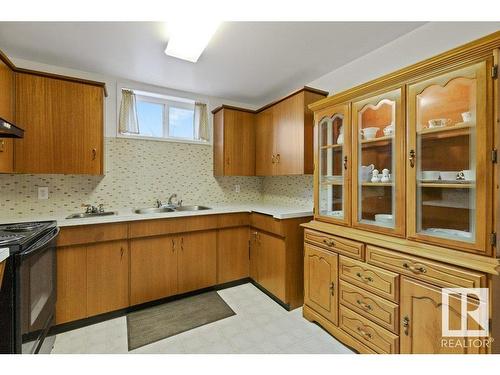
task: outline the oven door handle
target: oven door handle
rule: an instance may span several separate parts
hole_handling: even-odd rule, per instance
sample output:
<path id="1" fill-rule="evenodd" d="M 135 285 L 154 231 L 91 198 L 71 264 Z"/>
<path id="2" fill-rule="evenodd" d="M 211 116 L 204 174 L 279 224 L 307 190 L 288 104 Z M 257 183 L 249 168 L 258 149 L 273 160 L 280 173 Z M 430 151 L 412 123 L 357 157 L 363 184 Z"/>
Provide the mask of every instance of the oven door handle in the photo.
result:
<path id="1" fill-rule="evenodd" d="M 40 249 L 44 247 L 54 239 L 58 235 L 60 231 L 60 227 L 56 227 L 56 228 L 41 238 L 35 243 L 27 250 L 26 251 L 21 253 L 21 258 L 25 258 L 30 256 L 34 253 L 38 251 Z"/>

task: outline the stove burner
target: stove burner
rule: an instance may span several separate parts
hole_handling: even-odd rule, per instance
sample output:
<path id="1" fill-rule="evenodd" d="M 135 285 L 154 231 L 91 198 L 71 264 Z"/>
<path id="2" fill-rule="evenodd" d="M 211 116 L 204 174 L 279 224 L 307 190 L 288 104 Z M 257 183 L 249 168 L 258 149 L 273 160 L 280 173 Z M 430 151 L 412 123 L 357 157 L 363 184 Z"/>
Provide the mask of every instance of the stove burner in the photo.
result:
<path id="1" fill-rule="evenodd" d="M 3 244 L 8 243 L 13 241 L 17 241 L 23 238 L 24 237 L 19 235 L 13 234 L 0 234 L 0 244 Z"/>
<path id="2" fill-rule="evenodd" d="M 1 228 L 0 229 L 5 231 L 14 232 L 23 232 L 32 231 L 42 227 L 46 225 L 46 223 L 38 223 L 34 222 L 36 223 L 22 223 L 9 225 Z"/>

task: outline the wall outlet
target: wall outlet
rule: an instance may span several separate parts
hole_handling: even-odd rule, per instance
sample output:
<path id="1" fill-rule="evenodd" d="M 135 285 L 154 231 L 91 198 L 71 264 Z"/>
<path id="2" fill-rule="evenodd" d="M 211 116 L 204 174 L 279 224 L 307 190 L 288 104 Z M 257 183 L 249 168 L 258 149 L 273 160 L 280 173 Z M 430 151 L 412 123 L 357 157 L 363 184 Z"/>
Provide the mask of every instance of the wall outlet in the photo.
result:
<path id="1" fill-rule="evenodd" d="M 240 185 L 239 184 L 235 184 L 237 185 L 234 185 L 234 190 L 236 193 L 240 193 L 241 189 Z"/>
<path id="2" fill-rule="evenodd" d="M 40 200 L 44 200 L 48 199 L 49 195 L 49 191 L 48 187 L 38 187 L 38 199 Z"/>

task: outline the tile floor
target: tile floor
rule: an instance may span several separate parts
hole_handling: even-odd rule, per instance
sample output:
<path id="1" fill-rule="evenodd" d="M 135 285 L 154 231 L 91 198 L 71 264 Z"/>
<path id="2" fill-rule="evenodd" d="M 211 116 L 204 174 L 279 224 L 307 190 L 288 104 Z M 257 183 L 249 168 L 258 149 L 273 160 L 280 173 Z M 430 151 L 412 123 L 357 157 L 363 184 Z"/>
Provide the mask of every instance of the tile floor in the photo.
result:
<path id="1" fill-rule="evenodd" d="M 234 311 L 236 315 L 156 342 L 129 352 L 127 342 L 126 317 L 121 317 L 57 335 L 53 353 L 57 354 L 68 353 L 86 353 L 91 354 L 128 353 L 151 354 L 155 353 L 188 354 L 226 353 L 257 354 L 302 354 L 349 354 L 354 353 L 336 340 L 317 325 L 309 322 L 302 317 L 302 308 L 288 312 L 251 284 L 244 284 L 218 292 Z"/>

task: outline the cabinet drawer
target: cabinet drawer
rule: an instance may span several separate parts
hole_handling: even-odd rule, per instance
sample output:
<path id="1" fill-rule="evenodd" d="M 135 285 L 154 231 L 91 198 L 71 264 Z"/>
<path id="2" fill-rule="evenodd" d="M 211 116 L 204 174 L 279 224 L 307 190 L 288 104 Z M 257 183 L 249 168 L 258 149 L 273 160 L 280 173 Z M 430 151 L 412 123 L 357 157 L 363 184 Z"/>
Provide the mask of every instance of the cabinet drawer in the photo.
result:
<path id="1" fill-rule="evenodd" d="M 310 230 L 306 229 L 305 232 L 305 241 L 309 242 L 317 246 L 327 249 L 333 250 L 338 253 L 344 255 L 354 258 L 359 259 L 363 259 L 364 255 L 364 244 L 354 241 L 332 235 Z"/>
<path id="2" fill-rule="evenodd" d="M 367 264 L 362 262 L 351 259 L 341 256 L 340 265 L 340 278 L 351 283 L 387 299 L 397 302 L 399 298 L 399 275 Z"/>
<path id="3" fill-rule="evenodd" d="M 399 311 L 399 306 L 382 298 L 355 286 L 343 281 L 340 281 L 339 288 L 339 296 L 341 304 L 345 306 L 376 323 L 385 328 L 395 333 L 398 333 L 399 327 L 398 323 Z"/>
<path id="4" fill-rule="evenodd" d="M 85 225 L 61 228 L 60 233 L 57 238 L 57 247 L 82 244 L 127 239 L 128 235 L 128 225 L 125 223 L 114 223 L 110 224 L 101 224 Z"/>
<path id="5" fill-rule="evenodd" d="M 381 327 L 349 309 L 341 305 L 340 310 L 340 328 L 352 336 L 378 353 L 385 354 L 397 354 L 399 351 L 399 337 Z"/>
<path id="6" fill-rule="evenodd" d="M 371 264 L 378 265 L 388 269 L 426 281 L 430 282 L 436 285 L 446 287 L 457 287 L 476 288 L 485 286 L 486 282 L 486 275 L 441 263 L 403 254 L 372 246 L 367 246 L 367 262 Z"/>
<path id="7" fill-rule="evenodd" d="M 256 213 L 252 213 L 250 221 L 252 227 L 283 237 L 285 236 L 281 220 L 275 218 L 269 215 L 262 214 Z"/>

